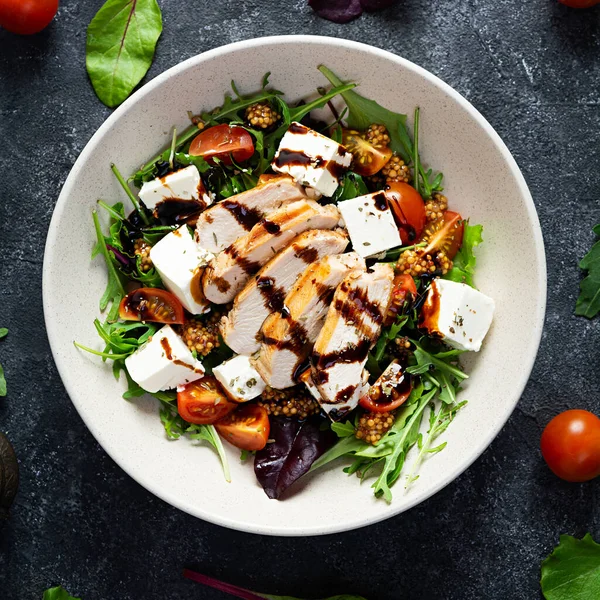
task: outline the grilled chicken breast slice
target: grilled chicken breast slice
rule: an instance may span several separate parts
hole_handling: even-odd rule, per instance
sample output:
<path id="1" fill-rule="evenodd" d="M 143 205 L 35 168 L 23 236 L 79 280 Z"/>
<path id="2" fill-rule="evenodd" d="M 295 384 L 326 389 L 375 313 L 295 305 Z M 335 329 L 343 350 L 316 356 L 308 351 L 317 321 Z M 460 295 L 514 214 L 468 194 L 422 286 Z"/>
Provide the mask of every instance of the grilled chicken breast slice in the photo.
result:
<path id="1" fill-rule="evenodd" d="M 279 313 L 272 313 L 265 321 L 261 330 L 263 339 L 259 355 L 255 362 L 255 367 L 265 381 L 273 388 L 282 389 L 295 385 L 299 368 L 308 356 L 322 326 L 335 289 L 342 280 L 351 272 L 363 273 L 366 268 L 364 260 L 355 252 L 344 254 L 332 255 L 310 265 L 299 278 L 284 300 L 284 309 Z"/>
<path id="2" fill-rule="evenodd" d="M 236 297 L 231 312 L 221 320 L 220 327 L 221 334 L 226 344 L 237 354 L 251 355 L 260 349 L 259 335 L 262 324 L 270 313 L 279 313 L 283 307 L 285 297 L 300 274 L 312 263 L 328 255 L 343 253 L 348 243 L 348 236 L 344 231 L 316 230 L 309 230 L 296 237 L 292 243 L 270 260 L 246 285 Z"/>
<path id="3" fill-rule="evenodd" d="M 205 297 L 213 303 L 222 304 L 232 301 L 247 282 L 263 266 L 298 235 L 309 229 L 332 229 L 336 227 L 340 218 L 338 210 L 333 205 L 322 206 L 313 201 L 301 200 L 296 202 L 288 203 L 279 209 L 271 213 L 257 224 L 247 233 L 228 247 L 209 263 L 203 275 L 203 289 Z"/>
<path id="4" fill-rule="evenodd" d="M 255 225 L 269 213 L 281 207 L 286 203 L 308 198 L 303 187 L 299 185 L 289 176 L 281 176 L 272 178 L 259 184 L 254 188 L 221 201 L 201 213 L 197 222 L 195 234 L 196 242 L 203 248 L 215 254 L 221 252 L 237 239 L 247 233 Z"/>
<path id="5" fill-rule="evenodd" d="M 312 378 L 320 394 L 322 407 L 333 420 L 339 420 L 357 405 L 360 398 L 366 390 L 364 380 L 364 368 L 369 350 L 378 339 L 383 321 L 390 302 L 394 276 L 393 269 L 389 264 L 380 263 L 374 265 L 367 273 L 352 273 L 345 278 L 336 290 L 324 324 L 314 345 L 311 361 L 312 367 Z"/>

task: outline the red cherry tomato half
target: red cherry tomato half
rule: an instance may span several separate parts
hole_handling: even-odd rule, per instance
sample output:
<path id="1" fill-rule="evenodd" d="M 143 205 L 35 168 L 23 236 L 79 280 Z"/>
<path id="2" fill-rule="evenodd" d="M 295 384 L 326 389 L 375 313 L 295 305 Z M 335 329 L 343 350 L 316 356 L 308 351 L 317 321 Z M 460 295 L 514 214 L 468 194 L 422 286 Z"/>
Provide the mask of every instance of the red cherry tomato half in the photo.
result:
<path id="1" fill-rule="evenodd" d="M 0 0 L 0 26 L 14 33 L 22 35 L 29 35 L 37 33 L 44 29 L 53 19 L 58 9 L 58 0 Z"/>
<path id="2" fill-rule="evenodd" d="M 551 470 L 560 478 L 570 482 L 583 482 L 591 480 L 600 475 L 600 419 L 592 413 L 584 410 L 567 410 L 552 419 L 546 427 L 541 438 L 541 449 L 543 457 Z"/>
<path id="3" fill-rule="evenodd" d="M 377 148 L 369 143 L 358 131 L 344 129 L 342 133 L 342 143 L 352 155 L 353 159 L 351 169 L 356 173 L 362 176 L 371 176 L 378 172 L 385 166 L 392 156 L 392 150 L 387 147 Z"/>
<path id="4" fill-rule="evenodd" d="M 226 124 L 222 124 L 208 128 L 195 137 L 190 146 L 189 155 L 201 156 L 211 163 L 213 158 L 217 159 L 228 165 L 232 164 L 232 159 L 237 162 L 242 162 L 250 158 L 254 152 L 254 146 L 251 134 L 243 128 Z"/>
<path id="5" fill-rule="evenodd" d="M 415 282 L 411 275 L 407 274 L 396 274 L 393 283 L 391 300 L 386 315 L 384 324 L 388 326 L 392 325 L 403 308 L 405 301 L 417 297 L 417 290 Z"/>
<path id="6" fill-rule="evenodd" d="M 224 417 L 235 409 L 239 405 L 230 401 L 215 378 L 211 376 L 207 376 L 186 385 L 177 392 L 177 402 L 179 415 L 188 422 L 196 424 L 212 424 Z"/>
<path id="7" fill-rule="evenodd" d="M 240 406 L 236 411 L 231 413 L 215 424 L 218 433 L 226 440 L 235 446 L 241 449 L 250 451 L 261 450 L 266 446 L 270 431 L 270 424 L 267 411 L 261 406 L 254 404 Z"/>
<path id="8" fill-rule="evenodd" d="M 404 245 L 413 244 L 421 234 L 425 226 L 426 220 L 426 213 L 424 201 L 415 188 L 407 183 L 401 182 L 391 182 L 386 188 L 385 193 L 389 204 L 399 228 L 401 240 Z"/>
<path id="9" fill-rule="evenodd" d="M 460 214 L 453 211 L 446 210 L 441 218 L 429 224 L 423 233 L 423 237 L 429 243 L 422 253 L 427 254 L 435 251 L 443 250 L 450 260 L 455 257 L 462 244 L 464 232 L 464 222 Z"/>
<path id="10" fill-rule="evenodd" d="M 368 392 L 360 399 L 359 404 L 366 410 L 370 412 L 381 413 L 385 413 L 394 410 L 403 404 L 408 398 L 412 390 L 412 378 L 401 370 L 396 360 L 386 370 L 370 388 Z"/>
<path id="11" fill-rule="evenodd" d="M 140 288 L 130 293 L 122 299 L 119 308 L 119 315 L 123 320 L 144 321 L 173 324 L 184 324 L 184 310 L 182 305 L 178 299 L 171 293 L 161 289 L 155 288 Z"/>
<path id="12" fill-rule="evenodd" d="M 583 8 L 589 8 L 594 6 L 600 3 L 600 0 L 557 0 L 561 3 L 572 8 L 582 9 Z"/>

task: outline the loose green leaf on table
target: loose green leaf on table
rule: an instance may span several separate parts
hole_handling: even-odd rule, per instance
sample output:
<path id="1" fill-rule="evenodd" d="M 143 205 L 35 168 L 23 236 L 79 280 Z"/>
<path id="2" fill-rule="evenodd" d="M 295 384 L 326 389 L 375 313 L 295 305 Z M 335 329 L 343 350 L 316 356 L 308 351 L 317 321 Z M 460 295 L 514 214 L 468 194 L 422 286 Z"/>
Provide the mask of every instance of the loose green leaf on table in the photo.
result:
<path id="1" fill-rule="evenodd" d="M 183 572 L 184 577 L 201 584 L 219 590 L 232 596 L 246 600 L 303 600 L 296 597 L 264 594 L 251 591 L 207 576 L 185 568 Z M 324 600 L 366 600 L 364 597 L 355 595 L 342 594 L 323 599 Z"/>
<path id="2" fill-rule="evenodd" d="M 162 15 L 156 0 L 107 0 L 92 20 L 87 31 L 86 58 L 87 71 L 95 91 L 101 101 L 109 107 L 114 107 L 122 103 L 131 93 L 145 75 L 152 63 L 157 42 L 162 32 Z"/>
<path id="3" fill-rule="evenodd" d="M 2 366 L 0 363 L 0 397 L 5 397 L 7 393 L 7 385 Z M 0 339 L 5 338 L 8 333 L 8 328 L 0 328 Z"/>
<path id="4" fill-rule="evenodd" d="M 559 544 L 550 555 L 542 564 L 541 571 L 541 583 L 542 591 L 546 600 L 595 600 L 600 598 L 600 544 L 596 543 L 588 532 L 582 540 L 566 535 L 561 535 Z"/>
<path id="5" fill-rule="evenodd" d="M 576 303 L 575 314 L 589 318 L 595 317 L 600 311 L 600 240 L 593 245 L 591 249 L 579 263 L 580 268 L 588 272 L 580 284 L 580 294 Z M 600 237 L 600 224 L 593 228 L 594 233 Z"/>
<path id="6" fill-rule="evenodd" d="M 80 598 L 76 598 L 70 595 L 61 585 L 57 587 L 51 588 L 45 591 L 43 596 L 43 600 L 81 600 Z"/>

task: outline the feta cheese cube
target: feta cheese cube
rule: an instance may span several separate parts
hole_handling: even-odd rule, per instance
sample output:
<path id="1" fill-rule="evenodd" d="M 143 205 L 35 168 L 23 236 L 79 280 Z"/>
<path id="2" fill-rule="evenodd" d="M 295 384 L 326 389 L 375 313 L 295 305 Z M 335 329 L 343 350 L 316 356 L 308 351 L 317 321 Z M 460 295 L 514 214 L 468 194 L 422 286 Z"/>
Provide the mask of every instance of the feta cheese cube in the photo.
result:
<path id="1" fill-rule="evenodd" d="M 250 357 L 243 355 L 238 355 L 214 368 L 212 373 L 222 386 L 229 397 L 236 402 L 245 402 L 253 399 L 261 395 L 267 386 L 250 361 Z"/>
<path id="2" fill-rule="evenodd" d="M 440 336 L 450 346 L 457 349 L 469 351 L 479 351 L 484 338 L 489 330 L 492 321 L 495 305 L 493 300 L 482 293 L 466 284 L 442 279 L 435 279 L 431 285 L 420 315 L 419 326 L 425 329 L 432 335 Z"/>
<path id="3" fill-rule="evenodd" d="M 190 200 L 188 201 L 202 202 L 206 206 L 212 205 L 212 198 L 205 188 L 199 172 L 196 166 L 190 164 L 190 166 L 180 169 L 168 175 L 144 183 L 138 194 L 146 207 L 152 212 L 159 203 L 167 199 Z"/>
<path id="4" fill-rule="evenodd" d="M 150 257 L 166 288 L 176 296 L 191 314 L 200 314 L 210 311 L 209 304 L 202 293 L 201 280 L 203 269 L 215 255 L 199 247 L 194 240 L 187 226 L 185 225 L 168 234 L 150 249 Z"/>
<path id="5" fill-rule="evenodd" d="M 354 249 L 361 257 L 365 258 L 401 245 L 400 233 L 384 192 L 379 191 L 374 193 L 339 202 L 337 206 L 341 213 L 347 229 Z"/>
<path id="6" fill-rule="evenodd" d="M 125 359 L 125 364 L 131 378 L 146 391 L 154 393 L 160 390 L 172 389 L 199 379 L 204 375 L 205 370 L 201 362 L 194 358 L 184 342 L 169 325 L 165 325 L 145 344 L 139 348 L 136 352 Z"/>
<path id="7" fill-rule="evenodd" d="M 282 139 L 272 165 L 274 171 L 288 174 L 300 184 L 312 188 L 320 195 L 331 197 L 335 192 L 339 184 L 339 177 L 344 174 L 351 164 L 352 156 L 344 147 L 333 140 L 299 123 L 293 122 Z"/>

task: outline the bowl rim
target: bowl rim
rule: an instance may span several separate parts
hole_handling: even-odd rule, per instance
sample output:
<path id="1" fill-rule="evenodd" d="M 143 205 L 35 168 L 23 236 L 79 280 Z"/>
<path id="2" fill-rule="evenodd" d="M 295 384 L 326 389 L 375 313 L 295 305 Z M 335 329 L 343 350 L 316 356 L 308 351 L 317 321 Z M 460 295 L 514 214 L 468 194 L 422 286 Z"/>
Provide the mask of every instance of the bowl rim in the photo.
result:
<path id="1" fill-rule="evenodd" d="M 478 110 L 456 90 L 432 73 L 412 62 L 391 52 L 359 42 L 326 36 L 304 35 L 282 35 L 262 37 L 239 41 L 215 48 L 189 58 L 171 67 L 148 82 L 135 92 L 108 117 L 89 140 L 72 167 L 62 189 L 52 214 L 45 245 L 42 284 L 43 308 L 46 329 L 53 358 L 66 391 L 80 416 L 96 440 L 121 469 L 151 493 L 173 506 L 196 517 L 227 528 L 250 533 L 277 536 L 306 536 L 332 534 L 362 528 L 401 514 L 426 500 L 441 490 L 468 469 L 491 444 L 514 411 L 530 377 L 541 341 L 547 300 L 547 270 L 544 243 L 538 215 L 528 186 L 514 158 L 500 136 Z M 252 525 L 234 518 L 224 517 L 185 502 L 172 495 L 168 488 L 148 481 L 118 455 L 117 446 L 104 445 L 102 433 L 86 415 L 75 400 L 76 393 L 68 375 L 68 363 L 59 357 L 58 331 L 49 317 L 51 310 L 49 291 L 51 284 L 48 265 L 54 258 L 51 250 L 59 234 L 58 224 L 67 206 L 67 199 L 72 195 L 74 177 L 93 153 L 106 132 L 143 97 L 175 75 L 208 60 L 233 52 L 268 45 L 285 45 L 289 44 L 328 44 L 352 51 L 356 50 L 395 62 L 402 67 L 412 71 L 440 89 L 470 115 L 491 139 L 500 152 L 516 182 L 525 203 L 525 207 L 532 224 L 536 259 L 539 269 L 536 285 L 538 292 L 533 336 L 530 341 L 532 350 L 520 379 L 514 382 L 514 400 L 482 443 L 474 449 L 470 456 L 441 478 L 432 488 L 421 494 L 414 494 L 412 499 L 398 510 L 391 506 L 389 513 L 368 518 L 362 516 L 341 524 L 333 523 L 327 526 L 294 526 L 285 528 Z"/>

